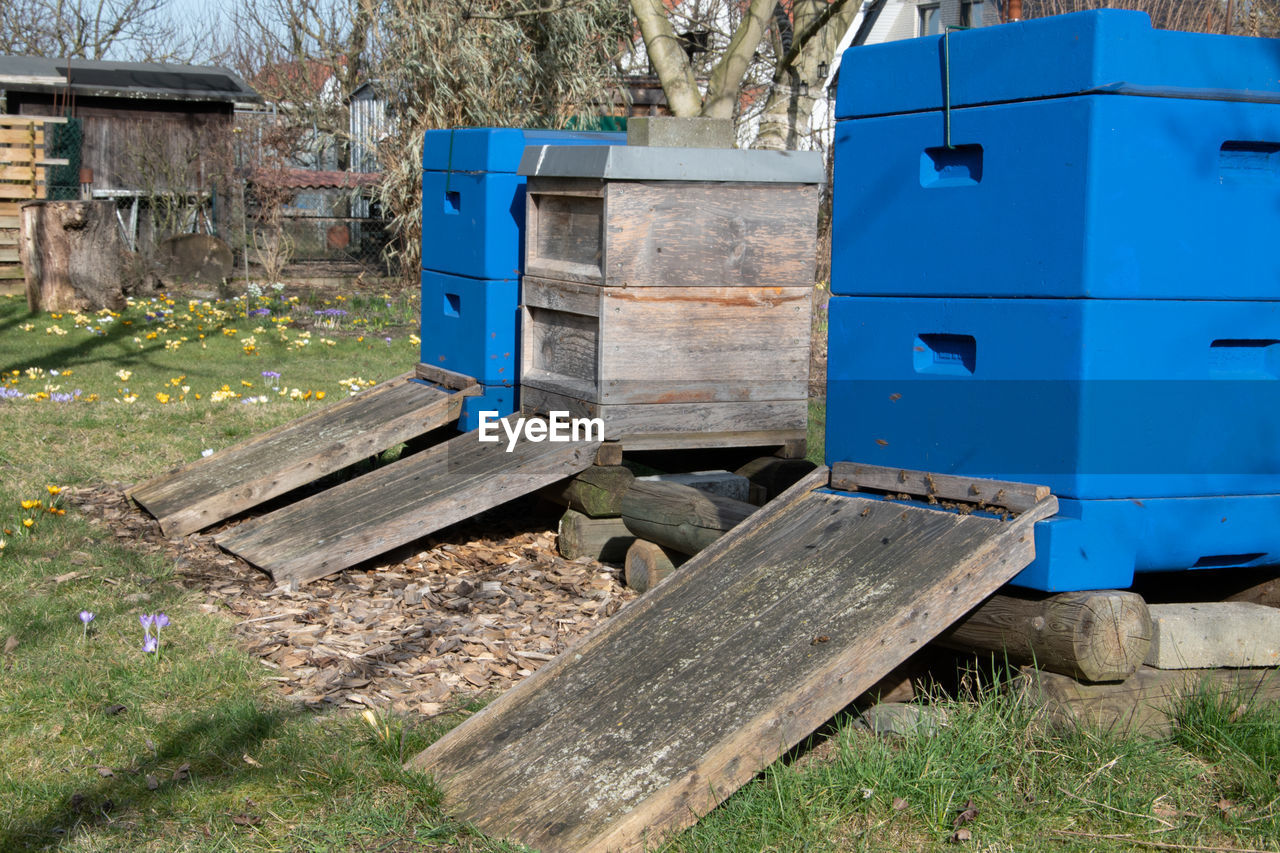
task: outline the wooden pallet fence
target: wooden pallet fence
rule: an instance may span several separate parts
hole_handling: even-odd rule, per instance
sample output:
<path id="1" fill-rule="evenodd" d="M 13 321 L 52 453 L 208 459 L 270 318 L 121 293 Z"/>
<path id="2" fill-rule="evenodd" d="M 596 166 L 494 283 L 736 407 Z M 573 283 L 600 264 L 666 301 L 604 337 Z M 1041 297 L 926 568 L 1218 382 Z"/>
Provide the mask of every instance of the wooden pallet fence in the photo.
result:
<path id="1" fill-rule="evenodd" d="M 0 115 L 0 283 L 24 279 L 23 269 L 19 261 L 20 210 L 24 203 L 45 198 L 45 174 L 47 166 L 66 165 L 66 161 L 45 159 L 45 124 L 66 123 L 64 118 Z"/>

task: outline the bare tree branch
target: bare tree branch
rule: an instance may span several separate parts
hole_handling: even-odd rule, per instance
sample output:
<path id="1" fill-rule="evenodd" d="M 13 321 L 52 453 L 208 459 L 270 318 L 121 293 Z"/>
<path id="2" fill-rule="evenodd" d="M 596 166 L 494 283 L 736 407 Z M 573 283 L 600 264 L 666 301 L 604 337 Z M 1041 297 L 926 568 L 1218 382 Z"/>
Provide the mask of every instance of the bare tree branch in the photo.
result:
<path id="1" fill-rule="evenodd" d="M 116 59 L 152 61 L 192 61 L 204 36 L 192 22 L 177 22 L 167 14 L 168 0 L 9 0 L 4 14 L 0 16 L 0 53 L 86 59 Z"/>
<path id="2" fill-rule="evenodd" d="M 533 9 L 515 10 L 507 13 L 489 14 L 473 13 L 467 12 L 463 14 L 463 19 L 488 20 L 509 20 L 524 17 L 530 17 L 559 12 L 583 5 L 584 0 L 575 1 L 571 0 L 566 0 L 559 4 Z"/>

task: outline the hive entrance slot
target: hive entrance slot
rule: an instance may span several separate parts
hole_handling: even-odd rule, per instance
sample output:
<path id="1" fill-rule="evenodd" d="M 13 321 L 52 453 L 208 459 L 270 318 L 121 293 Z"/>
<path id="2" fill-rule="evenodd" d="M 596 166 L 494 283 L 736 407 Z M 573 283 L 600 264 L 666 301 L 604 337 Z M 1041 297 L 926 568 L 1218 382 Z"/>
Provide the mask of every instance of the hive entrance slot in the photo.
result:
<path id="1" fill-rule="evenodd" d="M 933 333 L 922 333 L 916 338 L 913 350 L 913 361 L 916 372 L 925 373 L 960 375 L 973 375 L 976 368 L 976 339 L 969 335 Z"/>
<path id="2" fill-rule="evenodd" d="M 1219 158 L 1220 178 L 1223 182 L 1256 181 L 1274 180 L 1280 176 L 1280 143 L 1251 141 L 1233 141 L 1225 141 L 1220 148 Z"/>
<path id="3" fill-rule="evenodd" d="M 1192 569 L 1236 567 L 1250 564 L 1266 556 L 1264 553 L 1247 553 L 1243 554 L 1226 554 L 1205 556 L 1198 559 L 1191 567 Z"/>
<path id="4" fill-rule="evenodd" d="M 950 147 L 935 147 L 925 149 L 921 156 L 920 165 L 920 183 L 922 187 L 931 188 L 974 186 L 981 182 L 983 170 L 983 149 L 981 145 L 972 144 Z"/>

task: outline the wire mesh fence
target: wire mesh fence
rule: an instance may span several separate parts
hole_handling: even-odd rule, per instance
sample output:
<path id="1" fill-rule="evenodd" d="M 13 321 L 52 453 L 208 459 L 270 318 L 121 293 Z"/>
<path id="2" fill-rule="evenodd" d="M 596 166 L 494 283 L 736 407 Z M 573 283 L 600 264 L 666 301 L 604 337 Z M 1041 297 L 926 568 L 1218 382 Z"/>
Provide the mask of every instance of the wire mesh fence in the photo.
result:
<path id="1" fill-rule="evenodd" d="M 357 217 L 304 215 L 300 216 L 281 216 L 277 223 L 248 225 L 246 250 L 249 262 L 261 268 L 267 277 L 303 272 L 319 275 L 364 275 L 381 277 L 397 275 L 397 270 L 385 251 L 389 238 L 389 223 L 383 219 Z"/>
<path id="2" fill-rule="evenodd" d="M 52 123 L 45 126 L 45 156 L 50 159 L 67 161 L 65 165 L 56 165 L 48 167 L 46 175 L 46 197 L 51 200 L 75 200 L 81 198 L 80 174 L 84 136 L 83 121 L 78 118 L 68 118 L 65 123 Z"/>

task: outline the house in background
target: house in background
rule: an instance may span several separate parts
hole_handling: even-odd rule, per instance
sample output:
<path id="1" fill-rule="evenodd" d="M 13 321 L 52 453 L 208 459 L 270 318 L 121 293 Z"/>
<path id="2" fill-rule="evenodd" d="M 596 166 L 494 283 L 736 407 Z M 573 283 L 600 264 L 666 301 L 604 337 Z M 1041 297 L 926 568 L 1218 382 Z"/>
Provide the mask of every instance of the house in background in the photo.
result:
<path id="1" fill-rule="evenodd" d="M 1001 4 L 995 0 L 882 0 L 863 3 L 863 9 L 841 49 L 852 45 L 875 44 L 915 37 L 942 34 L 946 28 L 975 28 L 999 23 L 1001 19 Z"/>
<path id="2" fill-rule="evenodd" d="M 940 34 L 948 29 L 984 27 L 1002 23 L 1005 10 L 1004 0 L 865 0 L 838 47 L 825 79 L 816 82 L 819 92 L 811 117 L 810 126 L 812 147 L 829 150 L 834 130 L 834 94 L 838 82 L 842 55 L 847 48 Z"/>
<path id="3" fill-rule="evenodd" d="M 349 142 L 350 146 L 349 171 L 361 173 L 370 173 L 382 171 L 377 156 L 378 146 L 388 137 L 394 128 L 394 120 L 387 101 L 376 82 L 369 81 L 364 83 L 355 89 L 348 100 L 349 118 Z"/>
<path id="4" fill-rule="evenodd" d="M 48 198 L 116 198 L 122 223 L 134 247 L 152 239 L 156 232 L 179 233 L 219 230 L 219 180 L 228 176 L 235 105 L 260 102 L 260 97 L 235 73 L 220 67 L 80 60 L 0 55 L 0 92 L 3 96 L 2 112 L 13 115 L 67 117 L 67 123 L 49 126 L 45 156 L 68 160 L 68 166 L 50 170 L 47 180 Z"/>

